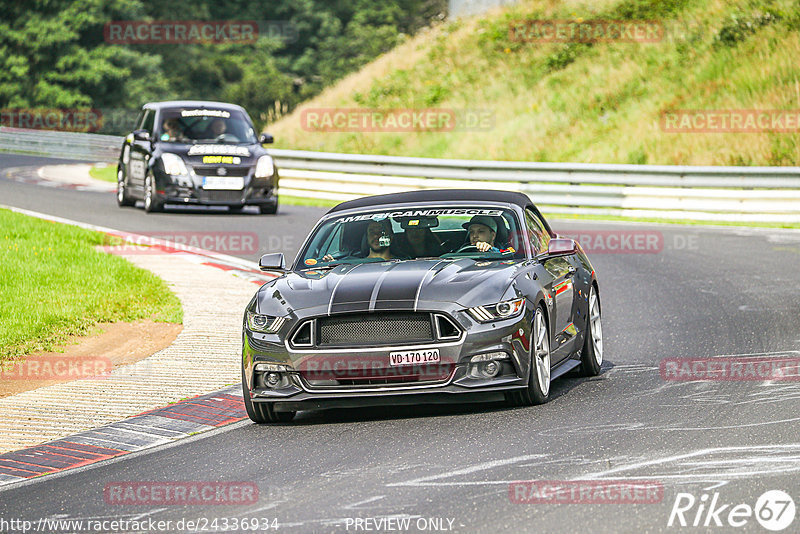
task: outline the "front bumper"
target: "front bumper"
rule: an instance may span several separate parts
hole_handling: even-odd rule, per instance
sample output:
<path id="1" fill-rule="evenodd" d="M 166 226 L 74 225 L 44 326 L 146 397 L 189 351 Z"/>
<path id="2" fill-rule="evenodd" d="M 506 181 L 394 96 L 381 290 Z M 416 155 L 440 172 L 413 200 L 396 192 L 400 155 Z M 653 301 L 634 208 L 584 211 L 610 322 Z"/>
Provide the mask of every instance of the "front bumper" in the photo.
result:
<path id="1" fill-rule="evenodd" d="M 464 312 L 453 317 L 465 332 L 459 340 L 418 345 L 293 350 L 283 339 L 294 327 L 287 323 L 279 334 L 263 334 L 243 329 L 243 362 L 245 394 L 249 394 L 253 402 L 270 402 L 277 411 L 289 411 L 350 406 L 370 406 L 400 404 L 470 402 L 485 402 L 502 399 L 505 392 L 526 386 L 529 373 L 529 345 L 532 317 L 527 312 L 517 318 L 485 324 L 476 322 Z M 385 362 L 390 352 L 410 350 L 424 350 L 433 348 L 439 349 L 441 361 L 436 366 L 437 370 L 446 369 L 444 373 L 432 372 L 414 381 L 349 381 L 348 370 L 365 368 L 369 362 Z M 501 372 L 493 378 L 479 378 L 469 375 L 470 361 L 474 355 L 504 351 L 509 357 L 502 361 Z M 342 383 L 325 384 L 312 380 L 308 371 L 313 365 L 331 361 L 340 363 Z M 278 389 L 267 387 L 263 373 L 255 373 L 255 365 L 260 363 L 283 365 L 290 370 L 282 374 L 286 379 Z"/>
<path id="2" fill-rule="evenodd" d="M 205 190 L 202 185 L 202 177 L 173 177 L 169 175 L 163 175 L 159 181 L 159 195 L 163 202 L 176 204 L 220 206 L 234 206 L 253 205 L 257 206 L 274 205 L 278 202 L 278 176 L 276 174 L 269 178 L 255 178 L 250 176 L 244 177 L 244 189 L 234 190 Z"/>

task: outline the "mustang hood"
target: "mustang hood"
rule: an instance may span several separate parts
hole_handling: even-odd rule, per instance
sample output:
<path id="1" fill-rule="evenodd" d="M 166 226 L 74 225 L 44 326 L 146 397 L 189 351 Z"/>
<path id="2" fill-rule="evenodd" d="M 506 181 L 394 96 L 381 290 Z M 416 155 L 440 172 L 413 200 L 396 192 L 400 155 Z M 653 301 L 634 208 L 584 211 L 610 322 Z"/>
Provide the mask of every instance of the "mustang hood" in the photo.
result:
<path id="1" fill-rule="evenodd" d="M 259 313 L 282 316 L 297 310 L 306 310 L 309 315 L 378 311 L 408 311 L 439 308 L 434 304 L 443 302 L 454 303 L 465 307 L 496 302 L 507 289 L 521 261 L 477 261 L 470 259 L 452 260 L 410 260 L 343 265 L 327 270 L 315 270 L 290 273 L 264 285 L 257 295 Z"/>

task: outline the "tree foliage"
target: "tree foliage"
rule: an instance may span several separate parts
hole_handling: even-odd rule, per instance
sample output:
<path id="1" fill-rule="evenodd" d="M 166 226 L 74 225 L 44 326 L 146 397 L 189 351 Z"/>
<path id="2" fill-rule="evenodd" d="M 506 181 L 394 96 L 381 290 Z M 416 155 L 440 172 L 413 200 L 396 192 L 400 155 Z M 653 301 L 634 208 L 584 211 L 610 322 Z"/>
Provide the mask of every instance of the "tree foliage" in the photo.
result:
<path id="1" fill-rule="evenodd" d="M 14 0 L 0 0 L 0 108 L 64 108 L 137 109 L 146 101 L 173 99 L 204 99 L 232 101 L 245 106 L 259 125 L 291 109 L 299 103 L 392 47 L 405 37 L 443 15 L 447 0 L 279 0 L 165 0 L 157 3 L 140 0 L 31 0 L 21 3 Z M 124 20 L 138 21 L 193 20 L 222 20 L 255 21 L 292 30 L 282 36 L 261 34 L 255 42 L 214 44 L 115 44 L 106 42 L 103 31 L 105 23 Z"/>

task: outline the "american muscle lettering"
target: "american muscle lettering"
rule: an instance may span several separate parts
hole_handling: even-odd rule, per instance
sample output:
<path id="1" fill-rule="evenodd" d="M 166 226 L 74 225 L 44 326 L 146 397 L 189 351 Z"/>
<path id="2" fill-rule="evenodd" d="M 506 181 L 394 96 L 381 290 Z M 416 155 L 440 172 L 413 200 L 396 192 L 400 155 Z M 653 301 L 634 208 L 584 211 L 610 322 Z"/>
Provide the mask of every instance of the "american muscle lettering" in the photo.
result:
<path id="1" fill-rule="evenodd" d="M 495 216 L 501 216 L 503 211 L 499 210 L 462 208 L 450 208 L 448 209 L 425 209 L 409 211 L 402 211 L 364 214 L 345 217 L 339 220 L 340 223 L 369 220 L 380 218 L 388 218 L 427 217 L 445 215 L 467 215 L 472 216 L 476 215 Z"/>

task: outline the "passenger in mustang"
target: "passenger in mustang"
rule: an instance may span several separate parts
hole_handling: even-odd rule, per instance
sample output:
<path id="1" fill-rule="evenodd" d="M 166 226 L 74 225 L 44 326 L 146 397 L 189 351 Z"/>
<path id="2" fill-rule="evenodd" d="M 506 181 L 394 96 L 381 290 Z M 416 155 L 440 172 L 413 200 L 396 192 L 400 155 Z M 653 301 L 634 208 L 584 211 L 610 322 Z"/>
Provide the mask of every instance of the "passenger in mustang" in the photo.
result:
<path id="1" fill-rule="evenodd" d="M 405 232 L 398 234 L 393 245 L 395 249 L 410 258 L 433 257 L 437 257 L 445 252 L 444 246 L 432 231 L 431 227 L 438 226 L 438 220 L 435 218 L 420 218 L 416 219 L 408 219 L 402 220 L 400 224 Z"/>
<path id="2" fill-rule="evenodd" d="M 379 258 L 385 260 L 395 259 L 390 250 L 391 243 L 394 235 L 390 219 L 384 219 L 380 221 L 370 221 L 366 230 L 366 241 L 368 249 L 368 253 L 365 257 L 357 253 L 351 257 Z M 326 254 L 321 260 L 325 262 L 331 262 L 335 259 L 332 255 Z"/>

